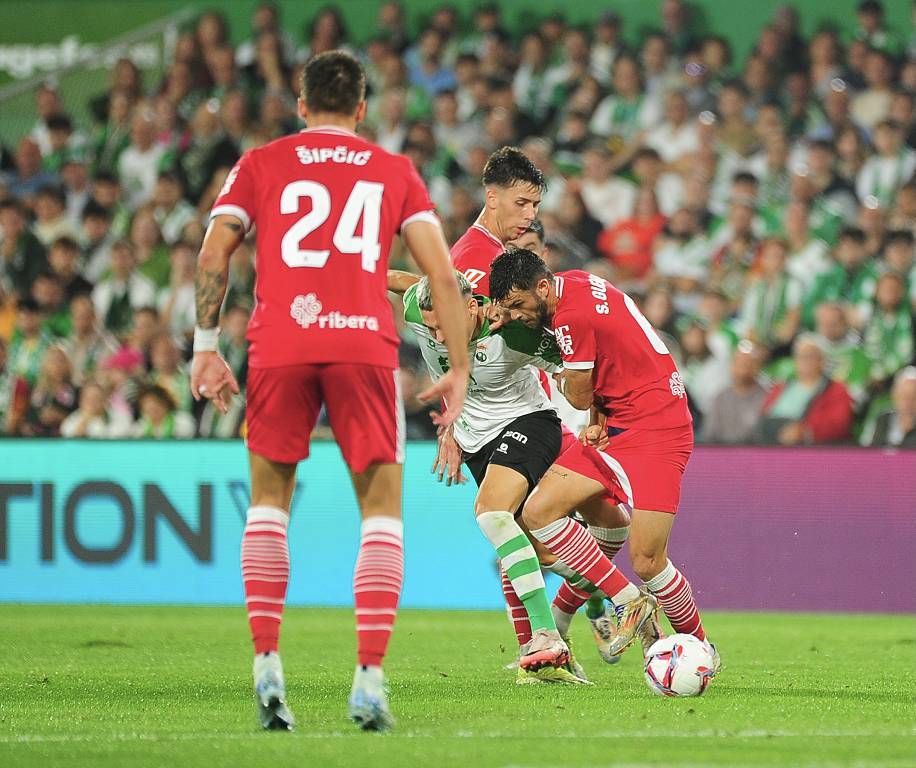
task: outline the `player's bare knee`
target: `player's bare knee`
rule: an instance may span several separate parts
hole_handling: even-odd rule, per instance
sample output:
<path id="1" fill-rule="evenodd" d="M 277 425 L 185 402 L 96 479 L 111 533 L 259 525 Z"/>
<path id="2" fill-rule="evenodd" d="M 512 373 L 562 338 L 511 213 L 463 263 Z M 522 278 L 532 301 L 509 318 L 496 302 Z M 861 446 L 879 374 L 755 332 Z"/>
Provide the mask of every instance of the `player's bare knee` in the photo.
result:
<path id="1" fill-rule="evenodd" d="M 544 493 L 539 493 L 537 487 L 524 503 L 522 517 L 529 530 L 536 530 L 550 524 L 564 516 L 565 512 Z"/>
<path id="2" fill-rule="evenodd" d="M 667 562 L 667 555 L 665 551 L 635 550 L 631 549 L 631 560 L 633 569 L 637 576 L 644 581 L 649 580 L 660 573 L 665 567 Z"/>

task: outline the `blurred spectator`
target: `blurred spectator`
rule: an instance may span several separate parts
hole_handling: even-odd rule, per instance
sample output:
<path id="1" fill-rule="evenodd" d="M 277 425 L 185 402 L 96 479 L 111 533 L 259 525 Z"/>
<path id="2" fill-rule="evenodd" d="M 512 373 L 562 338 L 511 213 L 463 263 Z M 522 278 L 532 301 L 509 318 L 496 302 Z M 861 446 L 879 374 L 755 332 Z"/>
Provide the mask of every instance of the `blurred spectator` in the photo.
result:
<path id="1" fill-rule="evenodd" d="M 163 241 L 161 232 L 155 216 L 155 210 L 150 206 L 145 206 L 136 212 L 131 222 L 129 238 L 137 265 L 137 272 L 148 279 L 158 288 L 162 288 L 169 284 L 170 263 L 169 250 Z"/>
<path id="2" fill-rule="evenodd" d="M 71 364 L 65 352 L 58 346 L 51 346 L 45 351 L 41 364 L 40 372 L 29 398 L 29 405 L 19 434 L 36 437 L 54 437 L 59 435 L 62 422 L 77 406 L 77 391 L 73 384 Z"/>
<path id="3" fill-rule="evenodd" d="M 74 385 L 79 386 L 94 374 L 101 361 L 116 352 L 118 347 L 116 339 L 99 327 L 91 297 L 85 294 L 78 294 L 70 300 L 71 333 L 61 344 L 71 362 Z"/>
<path id="4" fill-rule="evenodd" d="M 864 41 L 869 47 L 895 55 L 899 53 L 902 47 L 901 41 L 896 34 L 885 26 L 885 21 L 883 4 L 878 0 L 863 0 L 857 6 L 857 18 L 858 26 L 855 32 L 856 39 Z"/>
<path id="5" fill-rule="evenodd" d="M 155 286 L 149 279 L 138 273 L 136 258 L 133 247 L 129 242 L 121 240 L 115 243 L 111 250 L 111 275 L 96 284 L 92 296 L 97 315 L 101 320 L 105 329 L 117 336 L 125 333 L 130 326 L 134 311 L 155 302 Z"/>
<path id="6" fill-rule="evenodd" d="M 591 45 L 590 58 L 590 74 L 597 79 L 603 85 L 608 85 L 614 63 L 621 54 L 625 52 L 625 45 L 622 38 L 622 21 L 620 15 L 612 11 L 604 11 L 599 15 L 595 29 L 595 35 Z"/>
<path id="7" fill-rule="evenodd" d="M 56 186 L 46 186 L 39 189 L 34 199 L 34 210 L 36 219 L 33 228 L 34 234 L 46 249 L 53 241 L 61 237 L 75 238 L 79 235 L 76 227 L 66 214 L 66 197 L 62 189 Z"/>
<path id="8" fill-rule="evenodd" d="M 28 136 L 37 144 L 42 155 L 49 154 L 51 150 L 51 142 L 49 133 L 48 122 L 55 116 L 64 113 L 64 107 L 57 89 L 53 83 L 46 81 L 38 86 L 35 92 L 35 107 L 37 120 Z"/>
<path id="9" fill-rule="evenodd" d="M 15 169 L 6 180 L 6 185 L 11 196 L 29 204 L 40 189 L 56 183 L 57 179 L 55 175 L 46 171 L 42 170 L 42 158 L 41 151 L 37 142 L 30 138 L 22 138 L 19 143 L 13 158 Z"/>
<path id="10" fill-rule="evenodd" d="M 788 258 L 786 267 L 789 274 L 801 284 L 806 292 L 810 290 L 818 277 L 830 270 L 833 264 L 830 258 L 827 243 L 813 235 L 810 229 L 810 206 L 802 200 L 793 200 L 785 210 L 785 233 L 788 246 Z"/>
<path id="11" fill-rule="evenodd" d="M 858 124 L 870 130 L 889 116 L 892 94 L 893 64 L 891 58 L 884 52 L 877 50 L 871 50 L 866 53 L 864 72 L 867 88 L 853 98 L 851 106 L 851 114 Z"/>
<path id="12" fill-rule="evenodd" d="M 162 165 L 167 151 L 156 140 L 153 113 L 147 109 L 141 109 L 135 113 L 131 121 L 130 142 L 120 154 L 117 167 L 127 206 L 130 210 L 135 210 L 152 199 L 158 175 L 162 169 Z"/>
<path id="13" fill-rule="evenodd" d="M 845 384 L 854 401 L 860 406 L 864 401 L 869 383 L 870 363 L 862 347 L 862 340 L 858 333 L 850 328 L 842 305 L 835 302 L 825 302 L 818 306 L 816 312 L 816 329 L 818 340 L 824 352 L 826 359 L 825 371 L 828 376 Z M 786 377 L 790 376 L 792 371 L 786 371 Z"/>
<path id="14" fill-rule="evenodd" d="M 82 271 L 84 276 L 91 282 L 98 281 L 111 267 L 111 247 L 117 239 L 111 230 L 111 215 L 108 210 L 91 199 L 85 207 L 82 214 L 82 227 L 80 236 Z"/>
<path id="15" fill-rule="evenodd" d="M 171 264 L 169 286 L 160 291 L 158 303 L 163 325 L 184 345 L 191 339 L 195 327 L 196 315 L 195 297 L 196 255 L 195 249 L 187 243 L 177 242 L 172 246 L 170 254 Z"/>
<path id="16" fill-rule="evenodd" d="M 612 149 L 615 153 L 615 167 L 620 167 L 624 158 L 629 158 L 628 151 L 636 146 L 643 133 L 659 123 L 662 107 L 653 97 L 644 95 L 638 61 L 626 54 L 617 58 L 613 66 L 612 85 L 613 95 L 607 97 L 598 104 L 589 124 L 590 130 L 596 135 L 607 138 Z"/>
<path id="17" fill-rule="evenodd" d="M 9 435 L 18 434 L 27 410 L 30 390 L 38 376 L 40 362 L 50 342 L 46 333 L 42 330 L 41 319 L 36 302 L 31 297 L 17 301 L 16 324 L 9 344 L 0 341 L 0 434 Z"/>
<path id="18" fill-rule="evenodd" d="M 66 215 L 72 226 L 79 229 L 84 208 L 91 198 L 91 190 L 89 174 L 88 158 L 81 154 L 73 154 L 65 159 L 60 174 L 66 201 Z"/>
<path id="19" fill-rule="evenodd" d="M 102 361 L 98 374 L 100 381 L 109 393 L 109 408 L 120 415 L 134 421 L 134 407 L 138 384 L 144 373 L 144 359 L 142 353 L 126 346 L 121 348 L 115 353 Z"/>
<path id="20" fill-rule="evenodd" d="M 869 377 L 873 386 L 886 385 L 896 372 L 913 361 L 914 349 L 914 327 L 912 311 L 906 296 L 906 286 L 904 278 L 895 272 L 886 272 L 878 278 L 874 299 L 874 308 L 863 332 L 864 348 L 871 365 Z"/>
<path id="21" fill-rule="evenodd" d="M 757 431 L 767 390 L 761 382 L 760 375 L 764 355 L 762 351 L 752 343 L 745 340 L 739 344 L 731 363 L 731 383 L 715 395 L 705 413 L 700 441 L 710 443 L 753 443 Z"/>
<path id="22" fill-rule="evenodd" d="M 60 427 L 60 433 L 63 438 L 115 439 L 129 436 L 132 426 L 131 420 L 122 413 L 108 409 L 107 394 L 103 386 L 96 381 L 90 379 L 81 387 L 79 395 L 79 407 L 65 418 Z"/>
<path id="23" fill-rule="evenodd" d="M 421 34 L 413 57 L 408 51 L 409 73 L 411 83 L 422 88 L 432 96 L 442 91 L 453 90 L 458 84 L 454 73 L 451 68 L 443 64 L 442 57 L 444 45 L 442 34 L 434 28 L 427 28 Z"/>
<path id="24" fill-rule="evenodd" d="M 916 251 L 914 251 L 914 233 L 910 230 L 894 230 L 889 232 L 885 243 L 884 256 L 884 267 L 902 277 L 907 287 L 908 297 L 912 311 L 916 314 Z"/>
<path id="25" fill-rule="evenodd" d="M 80 247 L 76 240 L 69 237 L 60 237 L 51 244 L 48 254 L 49 264 L 51 272 L 59 281 L 63 292 L 63 298 L 68 304 L 76 296 L 82 294 L 90 294 L 93 288 L 93 284 L 79 274 Z"/>
<path id="26" fill-rule="evenodd" d="M 604 230 L 598 240 L 598 248 L 613 266 L 617 277 L 616 282 L 626 284 L 642 283 L 646 278 L 652 265 L 652 251 L 654 242 L 664 227 L 667 220 L 659 210 L 654 191 L 649 187 L 642 187 L 637 195 L 633 217 L 621 220 L 612 228 Z"/>
<path id="27" fill-rule="evenodd" d="M 178 170 L 183 176 L 190 201 L 197 202 L 216 170 L 221 167 L 231 167 L 239 157 L 238 149 L 221 128 L 218 113 L 218 104 L 214 101 L 207 101 L 198 106 L 190 123 L 191 133 L 189 146 L 178 162 Z"/>
<path id="28" fill-rule="evenodd" d="M 0 248 L 0 281 L 18 296 L 25 297 L 30 295 L 31 286 L 36 276 L 48 268 L 44 246 L 28 227 L 25 209 L 17 199 L 0 200 L 0 233 L 3 237 Z"/>
<path id="29" fill-rule="evenodd" d="M 746 338 L 769 349 L 776 356 L 787 351 L 800 326 L 803 285 L 787 271 L 788 244 L 784 239 L 772 238 L 763 243 L 759 263 L 759 271 L 748 287 L 742 307 L 741 324 Z"/>
<path id="30" fill-rule="evenodd" d="M 672 91 L 665 98 L 665 120 L 649 131 L 646 137 L 646 144 L 656 150 L 668 169 L 676 172 L 686 169 L 689 164 L 688 158 L 699 149 L 699 137 L 695 121 L 691 120 L 690 107 L 685 94 L 681 91 Z"/>
<path id="31" fill-rule="evenodd" d="M 149 381 L 167 390 L 175 402 L 175 407 L 184 412 L 190 412 L 192 403 L 189 382 L 189 374 L 183 363 L 180 351 L 171 335 L 167 332 L 163 332 L 153 338 L 150 347 L 150 356 L 151 370 L 149 376 Z"/>
<path id="32" fill-rule="evenodd" d="M 729 356 L 713 350 L 709 344 L 707 323 L 695 316 L 686 316 L 677 323 L 682 360 L 679 368 L 684 379 L 692 411 L 699 416 L 699 422 L 711 406 L 713 399 L 727 384 L 729 376 Z"/>
<path id="33" fill-rule="evenodd" d="M 863 432 L 861 443 L 867 446 L 900 447 L 916 448 L 916 367 L 910 366 L 899 371 L 895 377 L 891 395 L 893 408 L 880 414 Z"/>
<path id="34" fill-rule="evenodd" d="M 912 179 L 916 168 L 916 152 L 913 148 L 905 146 L 903 132 L 901 126 L 892 120 L 883 120 L 875 127 L 874 138 L 876 153 L 866 161 L 856 180 L 856 189 L 860 200 L 865 201 L 870 197 L 875 198 L 882 207 L 888 207 L 892 204 L 897 192 L 904 184 Z"/>
<path id="35" fill-rule="evenodd" d="M 599 221 L 606 228 L 612 227 L 620 221 L 631 217 L 635 205 L 637 189 L 633 184 L 611 174 L 611 159 L 609 151 L 603 144 L 593 143 L 588 146 L 582 156 L 582 178 L 579 187 L 583 201 L 590 215 Z"/>
<path id="36" fill-rule="evenodd" d="M 267 32 L 273 33 L 279 36 L 284 60 L 288 63 L 292 60 L 295 50 L 295 44 L 291 36 L 284 31 L 281 24 L 280 9 L 275 2 L 269 0 L 256 4 L 252 13 L 251 22 L 251 37 L 239 44 L 234 55 L 239 67 L 244 68 L 252 64 L 256 57 L 256 43 L 261 34 Z"/>
<path id="37" fill-rule="evenodd" d="M 127 236 L 131 219 L 131 212 L 127 209 L 122 200 L 120 182 L 115 174 L 108 172 L 97 172 L 93 178 L 92 189 L 92 202 L 105 209 L 109 215 L 111 231 L 116 238 Z"/>
<path id="38" fill-rule="evenodd" d="M 184 191 L 181 181 L 174 172 L 161 172 L 157 179 L 153 196 L 153 216 L 161 232 L 162 238 L 167 245 L 172 245 L 181 239 L 183 231 L 188 222 L 197 218 L 197 210 L 184 198 Z"/>
<path id="39" fill-rule="evenodd" d="M 812 327 L 816 305 L 826 301 L 840 301 L 845 303 L 850 324 L 856 328 L 861 328 L 868 311 L 870 300 L 874 293 L 876 281 L 876 270 L 874 265 L 868 258 L 868 254 L 865 248 L 865 234 L 861 229 L 854 227 L 846 227 L 841 234 L 836 248 L 834 252 L 835 262 L 830 270 L 817 277 L 811 291 L 806 298 L 803 313 L 803 318 L 807 327 Z"/>
<path id="40" fill-rule="evenodd" d="M 60 281 L 54 274 L 49 271 L 37 276 L 32 286 L 31 294 L 39 306 L 39 310 L 43 318 L 43 327 L 50 336 L 56 339 L 68 336 L 71 328 L 71 322 L 69 314 L 69 306 L 65 300 L 64 291 Z"/>
<path id="41" fill-rule="evenodd" d="M 108 112 L 112 93 L 118 91 L 128 96 L 133 103 L 143 96 L 143 81 L 141 72 L 135 63 L 128 58 L 119 58 L 111 69 L 110 87 L 108 91 L 90 99 L 88 103 L 89 109 L 97 123 L 103 124 L 108 120 L 109 116 Z"/>
<path id="42" fill-rule="evenodd" d="M 160 385 L 150 385 L 142 388 L 138 395 L 140 418 L 134 423 L 131 433 L 134 438 L 170 439 L 174 438 L 183 439 L 194 437 L 195 425 L 190 414 L 177 409 L 177 404 L 170 392 Z"/>
<path id="43" fill-rule="evenodd" d="M 852 401 L 848 392 L 841 382 L 830 380 L 825 374 L 826 362 L 825 355 L 816 338 L 810 334 L 801 334 L 792 346 L 796 374 L 786 382 L 777 383 L 769 393 L 763 407 L 764 415 L 759 427 L 759 437 L 763 442 L 787 445 L 838 442 L 850 440 L 853 417 Z"/>
<path id="44" fill-rule="evenodd" d="M 106 121 L 97 129 L 93 139 L 95 166 L 96 171 L 112 172 L 118 169 L 118 162 L 121 154 L 130 145 L 132 128 L 131 116 L 136 97 L 125 89 L 116 89 L 111 92 L 109 97 Z"/>

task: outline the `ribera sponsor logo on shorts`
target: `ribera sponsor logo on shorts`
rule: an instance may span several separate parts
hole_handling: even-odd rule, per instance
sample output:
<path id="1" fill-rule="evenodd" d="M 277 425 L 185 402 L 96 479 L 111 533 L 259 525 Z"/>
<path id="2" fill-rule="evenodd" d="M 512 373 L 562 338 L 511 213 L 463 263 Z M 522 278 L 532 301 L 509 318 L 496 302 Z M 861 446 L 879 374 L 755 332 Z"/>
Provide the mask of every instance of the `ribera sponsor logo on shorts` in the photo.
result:
<path id="1" fill-rule="evenodd" d="M 503 436 L 503 438 L 509 438 L 514 439 L 523 444 L 527 444 L 528 440 L 527 436 L 517 431 L 506 431 Z"/>
<path id="2" fill-rule="evenodd" d="M 323 306 L 314 293 L 303 295 L 297 295 L 292 302 L 290 308 L 290 315 L 299 325 L 306 329 L 314 327 L 321 329 L 365 329 L 375 332 L 379 331 L 379 322 L 377 316 L 359 315 L 348 315 L 335 310 L 322 314 Z"/>
<path id="3" fill-rule="evenodd" d="M 569 332 L 569 325 L 561 325 L 554 329 L 554 332 L 557 344 L 560 350 L 563 355 L 573 355 L 573 346 L 571 334 Z"/>

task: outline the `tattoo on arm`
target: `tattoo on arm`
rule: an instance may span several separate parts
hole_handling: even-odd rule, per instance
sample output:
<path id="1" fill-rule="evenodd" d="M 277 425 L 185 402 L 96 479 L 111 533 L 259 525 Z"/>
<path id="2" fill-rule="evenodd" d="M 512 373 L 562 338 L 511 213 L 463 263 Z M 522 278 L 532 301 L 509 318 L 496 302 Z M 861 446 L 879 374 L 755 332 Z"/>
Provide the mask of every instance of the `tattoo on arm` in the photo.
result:
<path id="1" fill-rule="evenodd" d="M 238 233 L 242 232 L 242 225 L 238 223 L 234 222 L 227 221 L 223 221 L 223 226 L 227 227 L 232 231 Z"/>
<path id="2" fill-rule="evenodd" d="M 197 272 L 195 290 L 197 321 L 197 325 L 203 328 L 215 328 L 218 323 L 221 306 L 226 292 L 228 273 L 228 268 L 220 269 L 211 269 L 199 268 Z"/>

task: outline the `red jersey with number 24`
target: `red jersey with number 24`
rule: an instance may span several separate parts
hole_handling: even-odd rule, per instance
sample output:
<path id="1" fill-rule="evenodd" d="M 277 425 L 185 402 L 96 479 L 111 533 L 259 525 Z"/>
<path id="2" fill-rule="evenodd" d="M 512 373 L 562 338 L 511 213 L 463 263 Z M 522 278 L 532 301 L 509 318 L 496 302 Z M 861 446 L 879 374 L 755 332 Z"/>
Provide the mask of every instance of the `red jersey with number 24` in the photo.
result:
<path id="1" fill-rule="evenodd" d="M 438 222 L 425 185 L 408 159 L 388 152 L 344 129 L 315 127 L 247 151 L 231 171 L 210 215 L 230 214 L 240 219 L 247 230 L 257 225 L 255 308 L 248 327 L 251 366 L 265 368 L 310 363 L 357 363 L 396 368 L 398 339 L 387 293 L 387 268 L 392 239 L 404 226 L 417 219 Z"/>
<path id="2" fill-rule="evenodd" d="M 683 381 L 665 344 L 639 310 L 631 298 L 603 279 L 580 270 L 572 270 L 555 275 L 558 302 L 552 325 L 565 368 L 573 370 L 593 370 L 594 404 L 608 416 L 607 424 L 617 428 L 666 429 L 691 423 Z"/>

